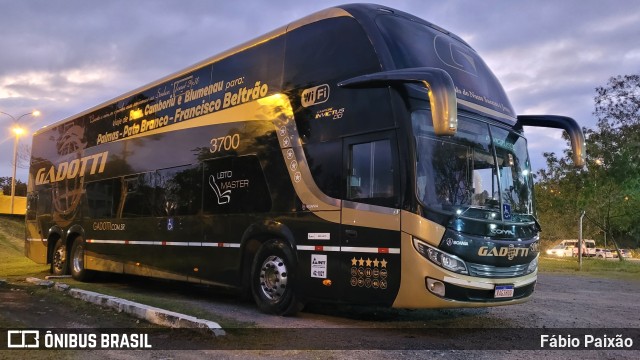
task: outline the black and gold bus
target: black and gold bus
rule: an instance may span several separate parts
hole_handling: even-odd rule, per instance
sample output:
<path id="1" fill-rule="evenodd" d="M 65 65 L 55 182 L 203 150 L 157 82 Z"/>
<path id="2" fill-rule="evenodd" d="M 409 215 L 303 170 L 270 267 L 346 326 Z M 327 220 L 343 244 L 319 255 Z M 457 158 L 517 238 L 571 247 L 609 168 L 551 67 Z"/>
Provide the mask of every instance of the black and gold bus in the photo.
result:
<path id="1" fill-rule="evenodd" d="M 409 308 L 470 307 L 516 304 L 530 299 L 536 282 L 540 225 L 535 218 L 532 175 L 522 125 L 563 128 L 571 135 L 575 163 L 582 165 L 584 136 L 574 120 L 560 116 L 517 116 L 499 82 L 473 49 L 452 33 L 406 13 L 375 5 L 346 5 L 313 14 L 186 69 L 42 129 L 34 135 L 28 186 L 25 254 L 38 263 L 50 263 L 52 272 L 86 280 L 96 271 L 131 274 L 230 287 L 251 294 L 263 312 L 292 315 L 307 301 L 330 301 Z"/>

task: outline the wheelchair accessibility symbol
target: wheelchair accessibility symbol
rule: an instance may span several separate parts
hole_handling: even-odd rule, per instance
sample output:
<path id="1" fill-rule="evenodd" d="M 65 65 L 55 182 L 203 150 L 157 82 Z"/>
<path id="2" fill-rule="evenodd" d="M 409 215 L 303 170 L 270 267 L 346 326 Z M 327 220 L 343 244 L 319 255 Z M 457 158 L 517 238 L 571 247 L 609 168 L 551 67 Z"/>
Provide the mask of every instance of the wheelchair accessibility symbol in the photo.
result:
<path id="1" fill-rule="evenodd" d="M 511 209 L 511 205 L 509 204 L 503 204 L 503 215 L 505 220 L 511 220 L 512 216 Z"/>

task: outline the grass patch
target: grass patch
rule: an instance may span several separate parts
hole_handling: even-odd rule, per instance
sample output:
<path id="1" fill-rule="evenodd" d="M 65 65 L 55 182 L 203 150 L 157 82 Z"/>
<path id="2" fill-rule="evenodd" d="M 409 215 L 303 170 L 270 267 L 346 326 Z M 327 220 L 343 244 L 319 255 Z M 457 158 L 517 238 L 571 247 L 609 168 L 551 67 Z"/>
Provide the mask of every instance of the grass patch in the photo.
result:
<path id="1" fill-rule="evenodd" d="M 214 291 L 207 288 L 202 288 L 192 284 L 176 282 L 169 282 L 166 286 L 166 292 L 159 295 L 155 289 L 163 285 L 162 280 L 141 278 L 133 276 L 110 274 L 99 274 L 108 277 L 122 277 L 124 279 L 106 283 L 99 281 L 93 282 L 79 282 L 69 278 L 55 280 L 68 284 L 74 288 L 97 292 L 164 309 L 216 322 L 224 328 L 247 328 L 254 327 L 253 323 L 240 322 L 232 318 L 223 317 L 218 313 L 208 311 L 201 307 L 194 306 L 191 302 L 193 297 L 200 297 L 206 301 L 206 295 L 208 291 Z M 146 281 L 147 285 L 137 286 L 137 281 Z M 188 298 L 177 293 L 178 292 L 189 294 Z M 155 283 L 149 286 L 149 282 Z M 152 291 L 147 290 L 148 286 Z M 121 281 L 122 285 L 117 284 Z"/>
<path id="2" fill-rule="evenodd" d="M 0 265 L 0 278 L 9 280 L 13 280 L 17 278 L 23 279 L 30 276 L 44 276 L 47 274 L 49 267 L 45 265 L 40 265 L 35 263 L 24 255 L 24 219 L 17 217 L 12 217 L 0 216 Z"/>
<path id="3" fill-rule="evenodd" d="M 609 278 L 636 279 L 640 279 L 640 262 L 631 260 L 619 261 L 618 259 L 610 260 L 591 258 L 584 258 L 581 272 L 577 258 L 562 258 L 540 257 L 539 268 L 540 272 L 545 273 L 561 273 L 587 275 Z"/>

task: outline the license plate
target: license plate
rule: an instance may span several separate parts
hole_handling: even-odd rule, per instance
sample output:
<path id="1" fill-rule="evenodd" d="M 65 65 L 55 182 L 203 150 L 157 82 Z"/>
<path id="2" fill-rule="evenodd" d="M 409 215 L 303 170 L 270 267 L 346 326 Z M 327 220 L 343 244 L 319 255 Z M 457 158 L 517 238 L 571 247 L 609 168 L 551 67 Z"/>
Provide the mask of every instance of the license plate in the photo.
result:
<path id="1" fill-rule="evenodd" d="M 494 296 L 494 298 L 512 298 L 514 294 L 514 289 L 513 285 L 499 285 L 495 287 Z"/>

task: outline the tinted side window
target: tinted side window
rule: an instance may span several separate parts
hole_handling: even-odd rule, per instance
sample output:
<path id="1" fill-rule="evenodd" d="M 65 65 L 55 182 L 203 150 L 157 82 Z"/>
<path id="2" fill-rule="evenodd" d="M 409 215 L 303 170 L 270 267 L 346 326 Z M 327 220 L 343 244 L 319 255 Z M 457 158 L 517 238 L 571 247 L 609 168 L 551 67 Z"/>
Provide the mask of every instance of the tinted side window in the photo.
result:
<path id="1" fill-rule="evenodd" d="M 202 190 L 201 186 L 202 178 L 200 166 L 184 166 L 159 170 L 155 172 L 154 187 L 155 185 L 154 198 L 154 207 L 153 211 L 155 216 L 165 216 L 188 215 L 196 214 L 200 208 Z"/>
<path id="2" fill-rule="evenodd" d="M 203 207 L 204 213 L 209 214 L 255 212 L 268 212 L 271 208 L 271 198 L 259 160 L 256 156 L 229 157 L 204 162 Z"/>
<path id="3" fill-rule="evenodd" d="M 122 214 L 122 218 L 139 217 L 152 216 L 154 207 L 154 178 L 153 173 L 146 173 L 124 178 L 124 189 L 126 192 Z"/>
<path id="4" fill-rule="evenodd" d="M 89 216 L 93 218 L 101 218 L 118 217 L 120 201 L 124 200 L 121 217 L 128 218 L 132 217 L 189 215 L 197 213 L 200 209 L 201 187 L 201 169 L 197 166 L 181 166 L 183 167 L 170 168 L 122 178 L 116 178 L 92 182 L 86 184 L 86 193 Z M 123 198 L 122 194 L 123 188 L 125 192 Z"/>
<path id="5" fill-rule="evenodd" d="M 347 199 L 382 205 L 393 206 L 394 200 L 394 164 L 392 160 L 391 140 L 380 140 L 371 142 L 350 145 L 349 150 L 349 175 L 347 178 Z"/>
<path id="6" fill-rule="evenodd" d="M 323 20 L 294 29 L 287 32 L 283 85 L 291 101 L 299 133 L 304 143 L 324 142 L 349 134 L 357 134 L 390 127 L 394 125 L 394 119 L 391 112 L 388 88 L 347 89 L 336 86 L 340 82 L 360 75 L 381 72 L 381 65 L 374 48 L 367 34 L 355 19 L 347 17 L 339 17 Z"/>
<path id="7" fill-rule="evenodd" d="M 370 41 L 356 20 L 346 17 L 340 17 L 325 20 L 295 29 L 287 34 L 287 53 L 286 58 L 287 82 L 297 87 L 335 79 L 343 80 L 347 77 L 380 70 L 380 66 Z"/>
<path id="8" fill-rule="evenodd" d="M 86 194 L 88 205 L 88 210 L 90 218 L 109 218 L 116 217 L 121 191 L 121 183 L 120 178 L 113 178 L 115 179 L 110 179 L 92 182 L 86 185 Z"/>

